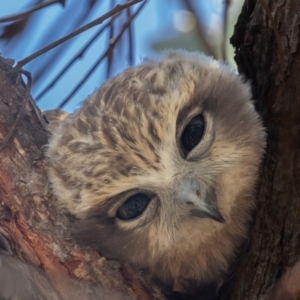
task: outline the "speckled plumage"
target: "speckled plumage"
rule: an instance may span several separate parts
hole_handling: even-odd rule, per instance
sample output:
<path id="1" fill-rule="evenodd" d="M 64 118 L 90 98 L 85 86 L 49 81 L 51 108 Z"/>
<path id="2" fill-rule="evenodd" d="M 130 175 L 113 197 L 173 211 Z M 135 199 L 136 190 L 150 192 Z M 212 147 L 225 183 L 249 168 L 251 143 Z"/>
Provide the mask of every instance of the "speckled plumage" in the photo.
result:
<path id="1" fill-rule="evenodd" d="M 129 69 L 109 80 L 84 101 L 82 107 L 59 124 L 50 141 L 47 156 L 48 169 L 54 192 L 61 204 L 79 219 L 78 231 L 83 240 L 97 248 L 105 256 L 132 263 L 138 267 L 147 269 L 164 282 L 175 287 L 186 281 L 190 281 L 200 285 L 213 282 L 221 283 L 231 264 L 238 254 L 238 250 L 249 233 L 249 224 L 255 204 L 255 183 L 265 143 L 265 135 L 260 119 L 253 106 L 249 85 L 226 66 L 201 54 L 178 51 L 165 52 L 158 60 L 146 60 L 139 66 Z M 200 198 L 212 201 L 224 218 L 224 223 L 192 215 L 186 204 L 178 201 L 179 186 L 187 180 L 196 181 L 199 186 L 197 194 Z M 151 193 L 152 199 L 142 215 L 130 221 L 123 221 L 116 217 L 117 208 L 136 191 Z M 185 156 L 180 145 L 180 134 L 191 118 L 199 114 L 203 114 L 205 121 L 205 131 L 200 143 Z"/>

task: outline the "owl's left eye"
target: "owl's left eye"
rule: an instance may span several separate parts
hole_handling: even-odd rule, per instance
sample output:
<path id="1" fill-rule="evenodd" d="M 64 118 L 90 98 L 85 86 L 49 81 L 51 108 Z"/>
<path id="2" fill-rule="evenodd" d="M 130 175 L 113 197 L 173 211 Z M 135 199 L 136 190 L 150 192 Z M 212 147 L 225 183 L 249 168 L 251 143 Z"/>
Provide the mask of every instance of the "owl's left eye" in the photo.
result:
<path id="1" fill-rule="evenodd" d="M 145 194 L 141 193 L 137 193 L 128 198 L 118 209 L 116 217 L 122 220 L 130 220 L 135 218 L 142 214 L 143 212 L 146 208 L 151 199 Z"/>
<path id="2" fill-rule="evenodd" d="M 194 147 L 196 147 L 202 138 L 204 132 L 205 126 L 204 116 L 201 113 L 200 115 L 196 116 L 192 119 L 190 121 L 186 126 L 183 131 L 181 137 L 181 144 L 183 148 L 186 152 L 190 152 Z"/>

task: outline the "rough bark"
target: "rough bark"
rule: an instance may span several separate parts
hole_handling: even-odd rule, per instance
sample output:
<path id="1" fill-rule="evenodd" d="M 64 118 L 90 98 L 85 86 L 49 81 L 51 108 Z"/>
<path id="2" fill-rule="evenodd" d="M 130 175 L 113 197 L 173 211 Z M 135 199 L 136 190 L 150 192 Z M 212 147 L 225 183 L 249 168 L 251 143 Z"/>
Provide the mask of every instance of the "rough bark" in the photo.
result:
<path id="1" fill-rule="evenodd" d="M 1 250 L 0 259 L 0 298 L 11 299 L 112 299 L 165 299 L 155 284 L 147 283 L 147 276 L 143 276 L 144 283 L 140 278 L 140 274 L 129 267 L 108 261 L 92 250 L 87 248 L 80 248 L 67 234 L 72 223 L 70 217 L 61 213 L 52 194 L 43 161 L 45 144 L 47 143 L 47 135 L 43 126 L 40 122 L 33 101 L 29 101 L 22 118 L 19 123 L 14 135 L 8 146 L 0 152 L 0 246 Z M 24 87 L 21 83 L 16 84 L 9 74 L 11 67 L 11 62 L 0 57 L 0 139 L 4 138 L 14 123 L 23 101 Z"/>
<path id="2" fill-rule="evenodd" d="M 266 299 L 275 282 L 289 267 L 294 265 L 300 258 L 300 200 L 300 65 L 300 53 L 299 49 L 300 27 L 300 8 L 299 1 L 289 0 L 246 0 L 242 12 L 238 21 L 232 41 L 236 49 L 236 59 L 241 73 L 253 83 L 253 88 L 258 110 L 263 117 L 268 135 L 268 140 L 265 158 L 262 168 L 262 175 L 258 190 L 259 207 L 250 252 L 244 256 L 239 269 L 236 282 L 233 291 L 228 299 Z M 277 298 L 273 295 L 270 299 L 300 299 L 300 287 L 294 286 L 295 290 L 292 296 L 287 293 Z M 289 276 L 293 276 L 293 272 L 289 272 Z M 297 274 L 298 266 L 294 270 Z M 296 273 L 296 278 L 300 278 Z"/>

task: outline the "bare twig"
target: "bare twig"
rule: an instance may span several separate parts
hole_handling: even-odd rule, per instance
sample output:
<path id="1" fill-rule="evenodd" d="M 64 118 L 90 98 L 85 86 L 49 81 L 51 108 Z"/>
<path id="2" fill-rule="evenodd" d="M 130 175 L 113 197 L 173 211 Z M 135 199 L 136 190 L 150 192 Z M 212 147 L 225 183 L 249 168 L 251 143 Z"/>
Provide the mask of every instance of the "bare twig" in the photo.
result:
<path id="1" fill-rule="evenodd" d="M 97 32 L 95 34 L 87 43 L 84 47 L 80 49 L 58 74 L 40 93 L 36 96 L 35 101 L 37 102 L 51 89 L 66 72 L 77 60 L 83 57 L 85 53 L 89 48 L 97 39 L 104 31 L 104 30 L 108 28 L 113 21 L 114 17 Z"/>
<path id="2" fill-rule="evenodd" d="M 145 0 L 140 6 L 134 14 L 129 17 L 123 25 L 121 30 L 117 36 L 111 40 L 108 47 L 105 51 L 94 64 L 90 69 L 88 72 L 80 81 L 66 98 L 60 103 L 58 107 L 61 108 L 65 105 L 78 90 L 87 79 L 95 70 L 102 61 L 105 57 L 106 58 L 113 49 L 122 36 L 124 32 L 128 27 L 132 21 L 142 9 L 147 2 L 147 0 Z"/>
<path id="3" fill-rule="evenodd" d="M 65 42 L 79 34 L 95 26 L 100 24 L 107 19 L 111 17 L 125 9 L 135 4 L 144 1 L 142 0 L 131 0 L 126 3 L 121 5 L 120 4 L 105 14 L 93 21 L 87 24 L 58 40 L 52 43 L 36 52 L 22 60 L 18 62 L 14 68 L 17 71 L 21 69 L 24 65 L 43 54 L 57 46 Z"/>
<path id="4" fill-rule="evenodd" d="M 112 51 L 108 54 L 107 67 L 107 72 L 106 77 L 109 78 L 111 72 L 113 57 L 113 51 Z M 110 25 L 109 36 L 109 44 L 113 38 L 114 34 L 114 25 L 113 21 Z M 112 8 L 115 4 L 115 0 L 111 0 Z"/>
<path id="5" fill-rule="evenodd" d="M 226 43 L 227 35 L 227 27 L 228 15 L 228 11 L 230 3 L 230 0 L 225 0 L 224 3 L 224 7 L 223 14 L 224 12 L 223 19 L 223 36 L 221 52 L 222 58 L 225 62 L 227 59 Z"/>
<path id="6" fill-rule="evenodd" d="M 132 27 L 132 23 L 130 23 L 130 25 L 128 27 L 128 50 L 129 64 L 132 65 L 133 65 L 133 38 Z M 127 14 L 128 19 L 131 13 L 130 12 L 130 8 L 131 7 L 127 8 L 126 12 Z"/>
<path id="7" fill-rule="evenodd" d="M 45 2 L 39 3 L 36 5 L 35 5 L 27 10 L 20 13 L 9 16 L 4 17 L 0 18 L 0 23 L 15 21 L 27 16 L 28 15 L 35 11 L 36 11 L 51 5 L 54 4 L 59 3 L 63 6 L 65 6 L 65 0 L 50 0 Z"/>
<path id="8" fill-rule="evenodd" d="M 15 130 L 21 119 L 24 113 L 26 105 L 28 102 L 30 97 L 30 93 L 32 84 L 32 78 L 30 72 L 24 71 L 25 70 L 20 70 L 19 73 L 24 74 L 27 78 L 27 83 L 25 89 L 24 98 L 20 110 L 14 123 L 4 138 L 0 143 L 0 151 L 1 151 L 8 146 L 9 143 L 15 132 Z"/>
<path id="9" fill-rule="evenodd" d="M 190 0 L 182 0 L 188 9 L 188 10 L 192 12 L 196 19 L 196 27 L 198 34 L 199 38 L 203 43 L 205 50 L 207 53 L 215 58 L 217 58 L 217 55 L 215 50 L 208 40 L 207 36 L 206 35 L 205 30 L 202 25 L 200 21 Z"/>

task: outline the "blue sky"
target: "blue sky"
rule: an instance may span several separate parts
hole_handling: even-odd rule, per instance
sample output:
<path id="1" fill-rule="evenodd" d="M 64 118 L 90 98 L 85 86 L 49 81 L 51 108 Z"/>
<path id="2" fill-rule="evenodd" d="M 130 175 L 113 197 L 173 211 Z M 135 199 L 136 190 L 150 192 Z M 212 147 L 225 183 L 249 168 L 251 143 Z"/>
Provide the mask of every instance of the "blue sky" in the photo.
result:
<path id="1" fill-rule="evenodd" d="M 29 55 L 44 46 L 71 31 L 72 22 L 84 7 L 84 2 L 76 0 L 67 0 L 65 9 L 59 5 L 53 5 L 39 12 L 34 13 L 34 17 L 28 25 L 27 36 L 23 38 L 18 45 L 0 43 L 0 51 L 3 56 L 19 60 Z M 134 54 L 134 64 L 138 64 L 142 57 L 156 54 L 151 45 L 156 42 L 163 42 L 168 39 L 178 36 L 178 31 L 174 25 L 175 15 L 183 10 L 181 1 L 177 0 L 149 0 L 143 10 L 134 22 L 135 47 Z M 76 63 L 38 104 L 41 109 L 53 109 L 69 93 L 71 88 L 80 80 L 99 55 L 107 46 L 108 35 L 103 35 L 87 53 L 83 58 Z M 48 78 L 45 78 L 33 86 L 32 93 L 33 97 L 37 95 L 49 78 L 55 75 L 66 61 L 97 31 L 99 27 L 95 27 L 84 33 L 80 37 L 70 40 L 68 50 L 59 58 L 58 63 L 51 65 L 47 74 Z M 105 64 L 96 70 L 88 81 L 64 108 L 68 112 L 72 111 L 105 80 Z M 197 10 L 201 16 L 201 20 L 209 27 L 219 26 L 217 21 L 222 11 L 222 0 L 207 0 L 199 1 L 192 0 L 193 5 L 197 5 Z M 26 4 L 32 2 L 23 0 L 0 0 L 0 16 L 10 15 L 23 10 Z M 89 22 L 110 10 L 111 0 L 102 0 L 95 8 L 95 12 L 89 16 Z M 112 71 L 112 76 L 128 66 L 128 60 L 126 56 L 121 57 L 117 50 L 115 54 L 118 59 Z M 51 57 L 51 53 L 42 56 L 23 68 L 34 73 L 41 61 Z M 115 2 L 120 4 L 121 0 L 116 0 Z M 55 24 L 63 24 L 63 26 L 55 26 Z M 137 9 L 136 5 L 133 10 Z"/>

